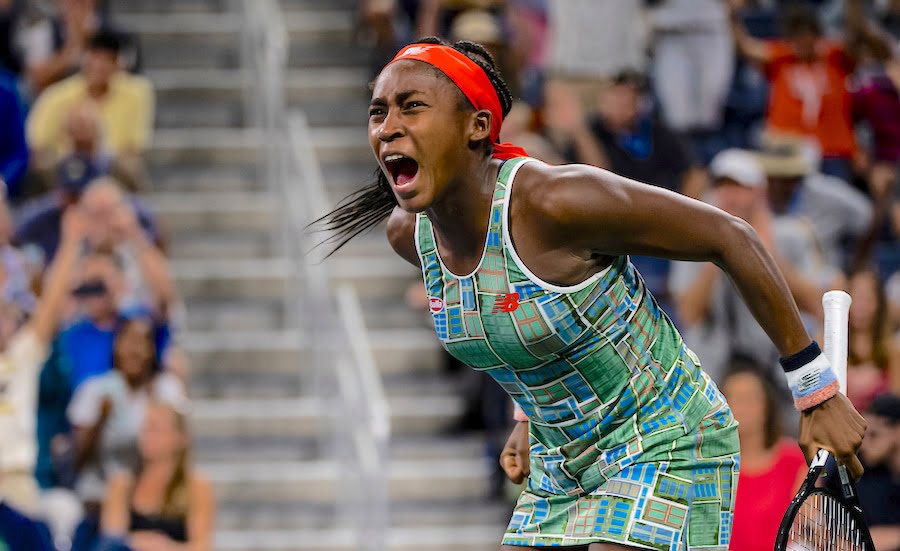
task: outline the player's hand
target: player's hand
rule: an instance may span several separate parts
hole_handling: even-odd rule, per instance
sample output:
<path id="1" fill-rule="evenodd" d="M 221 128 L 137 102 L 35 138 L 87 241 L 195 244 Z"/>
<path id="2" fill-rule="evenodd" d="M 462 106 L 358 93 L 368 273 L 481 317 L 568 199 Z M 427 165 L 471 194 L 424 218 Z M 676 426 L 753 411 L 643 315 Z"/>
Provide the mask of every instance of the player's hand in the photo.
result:
<path id="1" fill-rule="evenodd" d="M 516 484 L 520 484 L 530 473 L 530 449 L 528 425 L 528 421 L 521 421 L 516 423 L 502 452 L 500 458 L 500 464 L 509 479 Z"/>
<path id="2" fill-rule="evenodd" d="M 831 398 L 801 413 L 799 442 L 808 463 L 810 462 L 819 449 L 825 449 L 832 453 L 840 463 L 845 465 L 856 480 L 862 475 L 864 470 L 856 454 L 866 430 L 866 421 L 855 409 L 849 400 L 843 394 L 839 393 Z"/>

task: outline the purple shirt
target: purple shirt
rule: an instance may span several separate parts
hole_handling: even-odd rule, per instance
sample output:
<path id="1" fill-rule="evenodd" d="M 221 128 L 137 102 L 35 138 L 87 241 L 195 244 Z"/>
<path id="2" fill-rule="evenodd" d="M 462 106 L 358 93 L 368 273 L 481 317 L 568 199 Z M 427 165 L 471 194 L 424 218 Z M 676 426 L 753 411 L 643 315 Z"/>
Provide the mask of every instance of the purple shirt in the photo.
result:
<path id="1" fill-rule="evenodd" d="M 900 95 L 892 80 L 883 73 L 876 73 L 866 77 L 860 82 L 859 87 L 853 94 L 853 104 L 856 117 L 865 121 L 873 131 L 874 155 L 876 161 L 896 162 L 900 161 Z"/>

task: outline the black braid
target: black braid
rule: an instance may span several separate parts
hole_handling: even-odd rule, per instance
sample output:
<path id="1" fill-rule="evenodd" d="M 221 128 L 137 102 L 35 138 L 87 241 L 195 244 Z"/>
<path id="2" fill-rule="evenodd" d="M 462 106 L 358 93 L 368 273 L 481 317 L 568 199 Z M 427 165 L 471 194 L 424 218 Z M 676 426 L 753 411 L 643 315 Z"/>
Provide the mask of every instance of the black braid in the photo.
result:
<path id="1" fill-rule="evenodd" d="M 320 243 L 335 246 L 326 256 L 331 256 L 356 236 L 370 229 L 389 217 L 397 203 L 388 179 L 379 167 L 375 172 L 373 181 L 344 198 L 332 211 L 311 223 L 306 228 L 333 234 Z M 460 41 L 452 44 L 438 37 L 425 37 L 415 43 L 420 44 L 438 44 L 451 47 L 464 54 L 484 71 L 499 97 L 503 116 L 506 117 L 511 110 L 513 99 L 508 86 L 502 77 L 491 54 L 481 45 L 470 41 Z M 474 110 L 474 107 L 463 94 L 459 93 L 469 110 Z M 442 77 L 447 78 L 443 73 L 435 69 Z"/>

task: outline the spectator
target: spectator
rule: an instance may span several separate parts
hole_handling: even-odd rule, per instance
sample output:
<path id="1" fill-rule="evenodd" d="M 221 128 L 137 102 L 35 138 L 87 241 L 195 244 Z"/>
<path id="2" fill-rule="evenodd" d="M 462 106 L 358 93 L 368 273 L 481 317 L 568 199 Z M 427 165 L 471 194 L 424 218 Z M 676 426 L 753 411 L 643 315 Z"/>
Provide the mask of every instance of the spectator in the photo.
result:
<path id="1" fill-rule="evenodd" d="M 569 159 L 582 163 L 599 165 L 623 176 L 696 197 L 705 185 L 704 172 L 695 166 L 688 148 L 656 115 L 645 108 L 643 94 L 645 83 L 643 76 L 633 71 L 626 71 L 617 75 L 600 96 L 598 116 L 588 118 L 587 126 L 577 123 L 569 132 L 572 144 L 569 148 Z M 652 294 L 665 308 L 670 300 L 667 280 L 671 263 L 663 259 L 647 257 L 632 257 L 632 261 L 639 270 Z M 547 123 L 559 133 L 567 132 L 563 125 L 572 124 L 583 117 L 577 113 L 577 103 L 571 100 L 559 101 L 559 83 L 548 86 L 548 102 L 553 108 L 547 112 Z"/>
<path id="2" fill-rule="evenodd" d="M 727 9 L 721 0 L 664 0 L 655 2 L 649 13 L 653 40 L 653 74 L 654 86 L 660 101 L 664 118 L 668 126 L 678 132 L 690 136 L 697 155 L 707 162 L 722 148 L 718 144 L 722 139 L 715 134 L 721 129 L 724 105 L 734 71 L 734 46 L 730 35 Z"/>
<path id="3" fill-rule="evenodd" d="M 133 472 L 121 472 L 111 478 L 104 501 L 101 528 L 104 539 L 97 551 L 151 551 L 187 547 L 194 551 L 208 551 L 212 549 L 215 504 L 211 483 L 191 466 L 189 453 L 190 445 L 185 416 L 170 406 L 156 402 L 148 406 L 144 423 L 139 436 L 140 468 Z"/>
<path id="4" fill-rule="evenodd" d="M 855 117 L 867 125 L 872 135 L 871 168 L 869 175 L 869 189 L 877 204 L 887 203 L 898 176 L 897 166 L 900 162 L 900 63 L 889 49 L 880 42 L 864 44 L 863 50 L 867 63 L 858 73 L 852 97 Z"/>
<path id="5" fill-rule="evenodd" d="M 769 203 L 776 216 L 806 220 L 811 224 L 828 266 L 848 272 L 856 249 L 865 235 L 869 232 L 873 217 L 872 205 L 864 195 L 840 179 L 817 172 L 812 168 L 816 166 L 814 148 L 801 140 L 770 134 L 765 138 L 763 148 L 758 156 L 768 180 Z"/>
<path id="6" fill-rule="evenodd" d="M 501 141 L 515 143 L 528 151 L 529 155 L 550 164 L 563 164 L 565 159 L 557 152 L 550 141 L 533 129 L 534 123 L 534 112 L 530 106 L 523 102 L 515 102 L 512 107 L 509 114 L 505 117 L 500 137 Z M 580 116 L 580 110 L 576 112 L 576 116 Z"/>
<path id="7" fill-rule="evenodd" d="M 811 7 L 794 5 L 784 10 L 783 25 L 787 40 L 762 41 L 751 36 L 740 21 L 736 10 L 732 10 L 732 29 L 737 48 L 742 55 L 762 68 L 771 85 L 768 113 L 768 126 L 772 131 L 816 138 L 823 155 L 821 171 L 849 182 L 853 174 L 853 159 L 857 152 L 853 128 L 851 99 L 845 83 L 854 70 L 855 62 L 848 54 L 845 44 L 823 38 L 822 26 L 815 11 Z M 849 36 L 866 34 L 865 21 L 859 13 L 858 0 L 847 0 Z M 731 0 L 732 7 L 742 5 L 742 0 Z"/>
<path id="8" fill-rule="evenodd" d="M 25 138 L 24 122 L 25 118 L 24 107 L 21 102 L 13 75 L 0 67 L 0 121 L 4 121 L 0 128 L 0 189 L 9 197 L 15 199 L 20 195 L 20 186 L 28 166 L 28 150 Z"/>
<path id="9" fill-rule="evenodd" d="M 36 101 L 27 121 L 27 132 L 29 145 L 39 167 L 51 165 L 74 149 L 64 130 L 68 113 L 76 106 L 86 101 L 97 103 L 103 125 L 104 146 L 109 153 L 119 159 L 140 155 L 149 142 L 153 118 L 153 94 L 151 84 L 145 78 L 128 74 L 120 68 L 123 37 L 110 31 L 101 30 L 90 39 L 81 66 L 80 72 L 48 88 Z"/>
<path id="10" fill-rule="evenodd" d="M 596 111 L 597 98 L 603 87 L 613 76 L 625 70 L 642 71 L 646 65 L 645 47 L 647 30 L 642 13 L 642 2 L 638 0 L 548 0 L 548 9 L 550 33 L 547 70 L 550 81 L 555 84 L 561 84 L 573 90 L 583 109 L 592 114 Z"/>
<path id="11" fill-rule="evenodd" d="M 34 414 L 39 372 L 60 319 L 60 313 L 68 291 L 86 227 L 86 221 L 80 212 L 74 210 L 67 214 L 64 224 L 64 237 L 60 253 L 49 272 L 43 295 L 30 319 L 15 305 L 5 302 L 0 307 L 0 345 L 3 351 L 0 355 L 0 497 L 5 503 L 27 514 L 38 512 L 38 495 L 33 473 L 36 449 L 34 438 Z M 0 534 L 4 525 L 0 520 Z"/>
<path id="12" fill-rule="evenodd" d="M 66 328 L 58 337 L 62 361 L 68 369 L 68 383 L 73 392 L 87 379 L 107 372 L 113 364 L 115 330 L 122 317 L 138 314 L 147 315 L 147 309 L 135 308 L 126 310 L 120 307 L 125 286 L 121 263 L 113 253 L 96 251 L 84 259 L 78 287 L 72 293 L 78 298 L 83 318 Z M 161 357 L 167 342 L 168 329 L 164 325 L 156 327 L 156 348 Z"/>
<path id="13" fill-rule="evenodd" d="M 737 363 L 722 381 L 721 388 L 738 423 L 741 454 L 741 469 L 738 481 L 730 551 L 771 551 L 774 547 L 776 535 L 784 513 L 806 475 L 806 462 L 797 442 L 783 436 L 777 394 L 772 385 L 762 374 L 766 369 L 758 365 Z"/>
<path id="14" fill-rule="evenodd" d="M 146 183 L 141 164 L 135 156 L 115 157 L 105 150 L 101 141 L 101 129 L 100 113 L 95 102 L 86 101 L 76 105 L 67 113 L 65 127 L 67 138 L 72 147 L 72 151 L 54 165 L 45 168 L 44 172 L 36 175 L 40 183 L 33 192 L 43 192 L 54 189 L 60 180 L 85 179 L 89 180 L 102 176 L 111 176 L 131 193 L 146 191 Z"/>
<path id="15" fill-rule="evenodd" d="M 698 196 L 704 187 L 702 172 L 697 168 L 687 147 L 648 107 L 645 95 L 646 81 L 640 73 L 626 71 L 615 76 L 599 97 L 599 115 L 588 117 L 589 136 L 596 142 L 606 159 L 603 167 L 623 176 L 692 196 Z M 597 159 L 593 159 L 586 153 L 589 149 L 574 141 L 583 138 L 580 134 L 573 133 L 569 154 L 570 160 L 587 164 L 596 164 Z M 547 124 L 553 128 L 558 126 L 558 131 L 565 131 L 558 122 L 556 109 L 547 113 Z M 575 116 L 559 117 L 567 123 L 572 122 Z"/>
<path id="16" fill-rule="evenodd" d="M 31 313 L 34 307 L 35 299 L 32 289 L 32 279 L 40 276 L 29 263 L 23 254 L 16 248 L 11 245 L 12 233 L 12 221 L 9 208 L 5 201 L 0 198 L 0 270 L 3 274 L 3 280 L 0 286 L 0 299 L 5 303 L 14 305 L 25 313 Z"/>
<path id="17" fill-rule="evenodd" d="M 866 413 L 867 433 L 860 449 L 861 456 L 866 467 L 866 472 L 857 484 L 859 498 L 876 550 L 895 551 L 900 548 L 900 509 L 897 505 L 900 501 L 900 397 L 895 394 L 884 394 L 873 401 Z"/>
<path id="18" fill-rule="evenodd" d="M 122 470 L 132 471 L 138 468 L 137 436 L 149 402 L 156 399 L 178 407 L 187 405 L 184 390 L 179 379 L 172 374 L 161 372 L 158 365 L 154 323 L 148 318 L 124 318 L 115 329 L 112 369 L 89 379 L 76 389 L 67 413 L 74 435 L 74 467 L 77 474 L 76 493 L 91 508 L 102 501 L 105 479 Z"/>
<path id="19" fill-rule="evenodd" d="M 121 298 L 120 308 L 125 309 L 137 307 L 150 309 L 162 319 L 167 318 L 175 298 L 174 284 L 167 260 L 160 249 L 145 230 L 134 205 L 141 205 L 132 198 L 131 202 L 114 180 L 106 177 L 92 183 L 85 191 L 80 202 L 85 212 L 93 222 L 88 233 L 88 243 L 95 249 L 113 251 L 121 262 L 125 278 L 124 294 Z"/>
<path id="20" fill-rule="evenodd" d="M 779 355 L 733 287 L 715 265 L 707 263 L 677 262 L 673 267 L 670 284 L 681 329 L 699 357 L 706 372 L 719 381 L 731 359 L 736 356 L 750 358 L 769 369 L 777 369 Z M 821 290 L 806 274 L 810 271 L 815 272 L 818 265 L 815 259 L 810 257 L 815 249 L 815 242 L 810 230 L 801 225 L 774 219 L 766 201 L 766 179 L 754 155 L 743 150 L 726 150 L 716 156 L 710 166 L 714 187 L 709 199 L 712 204 L 751 223 L 782 270 L 801 309 L 819 316 Z"/>
<path id="21" fill-rule="evenodd" d="M 859 411 L 865 411 L 874 397 L 890 388 L 900 386 L 900 347 L 891 333 L 888 323 L 888 306 L 883 286 L 876 272 L 871 267 L 857 271 L 850 276 L 848 290 L 853 298 L 850 313 L 850 329 L 847 386 L 847 395 Z"/>
<path id="22" fill-rule="evenodd" d="M 22 32 L 21 44 L 28 79 L 35 96 L 54 83 L 76 72 L 80 61 L 88 49 L 91 37 L 99 32 L 116 32 L 103 11 L 98 9 L 96 0 L 56 0 L 56 9 L 54 15 L 40 17 Z M 130 37 L 124 44 L 124 63 L 128 70 L 136 70 L 139 63 L 139 54 L 137 45 Z"/>
<path id="23" fill-rule="evenodd" d="M 13 242 L 24 249 L 32 250 L 34 256 L 43 257 L 47 262 L 54 257 L 58 245 L 60 222 L 63 212 L 73 205 L 82 200 L 82 196 L 92 184 L 103 184 L 93 192 L 94 197 L 87 200 L 87 208 L 95 215 L 98 207 L 104 214 L 110 203 L 115 203 L 114 208 L 125 197 L 109 189 L 116 186 L 110 178 L 94 179 L 95 175 L 90 167 L 78 161 L 74 161 L 61 167 L 59 186 L 49 195 L 30 201 L 21 207 L 16 230 Z M 161 243 L 152 214 L 142 201 L 133 196 L 128 196 L 127 201 L 134 210 L 139 223 L 148 239 L 156 245 Z M 101 219 L 93 220 L 92 234 L 109 234 L 114 232 L 107 227 L 113 219 L 104 215 Z M 107 198 L 114 195 L 112 202 Z"/>

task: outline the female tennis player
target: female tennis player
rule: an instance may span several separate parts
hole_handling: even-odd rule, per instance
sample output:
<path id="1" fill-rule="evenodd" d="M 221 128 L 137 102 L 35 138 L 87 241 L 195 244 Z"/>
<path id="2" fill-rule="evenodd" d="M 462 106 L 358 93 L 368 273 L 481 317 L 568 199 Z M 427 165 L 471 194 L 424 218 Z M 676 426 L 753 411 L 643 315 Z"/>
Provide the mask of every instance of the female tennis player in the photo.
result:
<path id="1" fill-rule="evenodd" d="M 802 410 L 801 435 L 806 451 L 821 447 L 834 451 L 858 475 L 862 470 L 854 454 L 864 434 L 864 420 L 839 392 L 832 368 L 803 327 L 798 310 L 777 267 L 748 223 L 703 203 L 586 165 L 550 166 L 530 158 L 519 147 L 497 143 L 501 125 L 512 99 L 488 52 L 475 43 L 461 42 L 451 46 L 433 38 L 403 48 L 374 81 L 368 127 L 369 139 L 380 169 L 376 182 L 354 194 L 322 219 L 341 244 L 389 215 L 387 236 L 397 254 L 422 269 L 437 335 L 449 352 L 465 363 L 494 377 L 521 409 L 503 465 L 512 479 L 529 476 L 502 542 L 504 550 L 558 545 L 595 551 L 623 549 L 727 549 L 739 466 L 737 426 L 726 403 L 629 261 L 630 254 L 715 263 L 727 273 L 780 352 L 797 407 Z"/>

